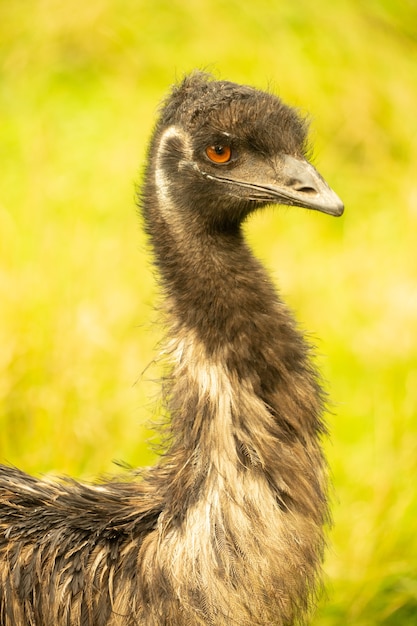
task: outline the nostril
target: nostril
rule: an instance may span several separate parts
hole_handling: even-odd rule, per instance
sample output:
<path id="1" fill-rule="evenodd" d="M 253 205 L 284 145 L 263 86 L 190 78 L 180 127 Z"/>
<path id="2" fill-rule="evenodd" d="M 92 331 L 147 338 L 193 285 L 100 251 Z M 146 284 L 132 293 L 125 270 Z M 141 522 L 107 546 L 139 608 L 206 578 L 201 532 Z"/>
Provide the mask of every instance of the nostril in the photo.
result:
<path id="1" fill-rule="evenodd" d="M 314 186 L 309 185 L 302 181 L 294 179 L 290 181 L 290 186 L 296 191 L 307 194 L 311 195 L 313 194 L 317 194 L 317 190 Z"/>
<path id="2" fill-rule="evenodd" d="M 306 170 L 307 171 L 297 172 L 296 176 L 289 177 L 286 182 L 287 186 L 291 188 L 295 191 L 310 195 L 317 194 L 318 192 L 312 180 L 312 176 L 310 171 Z"/>
<path id="3" fill-rule="evenodd" d="M 294 185 L 294 189 L 295 189 L 300 192 L 311 195 L 313 194 L 317 194 L 317 190 L 314 188 L 309 186 L 301 185 Z"/>

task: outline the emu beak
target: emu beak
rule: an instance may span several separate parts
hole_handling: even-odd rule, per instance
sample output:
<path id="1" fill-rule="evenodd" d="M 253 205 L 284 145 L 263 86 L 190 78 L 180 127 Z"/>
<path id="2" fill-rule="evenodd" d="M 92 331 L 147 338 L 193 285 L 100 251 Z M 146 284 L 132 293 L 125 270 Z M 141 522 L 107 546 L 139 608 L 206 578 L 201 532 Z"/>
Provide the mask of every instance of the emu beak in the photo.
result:
<path id="1" fill-rule="evenodd" d="M 289 155 L 285 155 L 280 161 L 276 183 L 267 187 L 276 200 L 284 204 L 298 206 L 320 211 L 333 216 L 339 216 L 343 214 L 344 208 L 343 202 L 337 195 L 327 184 L 318 172 L 307 160 L 299 159 Z"/>

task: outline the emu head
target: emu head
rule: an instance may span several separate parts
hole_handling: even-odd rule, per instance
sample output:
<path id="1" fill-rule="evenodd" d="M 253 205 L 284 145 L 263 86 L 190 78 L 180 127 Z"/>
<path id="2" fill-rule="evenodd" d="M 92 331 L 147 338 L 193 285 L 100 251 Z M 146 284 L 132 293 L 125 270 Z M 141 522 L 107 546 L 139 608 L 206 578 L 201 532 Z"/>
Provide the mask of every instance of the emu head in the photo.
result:
<path id="1" fill-rule="evenodd" d="M 272 94 L 225 81 L 216 81 L 204 73 L 193 73 L 175 87 L 163 106 L 161 116 L 156 128 L 150 151 L 150 167 L 155 173 L 154 184 L 151 193 L 147 193 L 148 200 L 156 196 L 180 217 L 204 224 L 207 230 L 233 230 L 256 208 L 270 204 L 292 205 L 316 210 L 339 217 L 344 209 L 342 202 L 307 159 L 307 124 L 294 110 Z"/>

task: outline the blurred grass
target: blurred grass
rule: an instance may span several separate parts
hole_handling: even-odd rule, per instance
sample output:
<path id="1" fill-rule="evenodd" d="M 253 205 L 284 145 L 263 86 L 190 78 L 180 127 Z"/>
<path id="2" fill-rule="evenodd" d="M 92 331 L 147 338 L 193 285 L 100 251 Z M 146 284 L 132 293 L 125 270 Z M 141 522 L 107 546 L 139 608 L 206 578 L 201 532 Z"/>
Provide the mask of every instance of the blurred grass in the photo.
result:
<path id="1" fill-rule="evenodd" d="M 285 100 L 310 113 L 317 166 L 346 203 L 346 214 L 340 221 L 300 210 L 268 210 L 248 223 L 248 238 L 274 275 L 305 329 L 313 330 L 332 400 L 328 454 L 334 479 L 334 526 L 327 563 L 328 596 L 314 622 L 315 626 L 409 626 L 417 624 L 417 251 L 417 115 L 417 5 L 411 0 L 316 2 L 172 0 L 91 0 L 87 3 L 66 3 L 56 0 L 0 2 L 0 459 L 34 473 L 70 474 L 85 478 L 112 471 L 115 458 L 137 466 L 152 462 L 148 427 L 158 389 L 152 369 L 145 372 L 162 330 L 153 324 L 157 293 L 134 207 L 134 183 L 138 181 L 158 102 L 172 82 L 193 67 L 209 68 L 222 77 L 275 89 Z"/>

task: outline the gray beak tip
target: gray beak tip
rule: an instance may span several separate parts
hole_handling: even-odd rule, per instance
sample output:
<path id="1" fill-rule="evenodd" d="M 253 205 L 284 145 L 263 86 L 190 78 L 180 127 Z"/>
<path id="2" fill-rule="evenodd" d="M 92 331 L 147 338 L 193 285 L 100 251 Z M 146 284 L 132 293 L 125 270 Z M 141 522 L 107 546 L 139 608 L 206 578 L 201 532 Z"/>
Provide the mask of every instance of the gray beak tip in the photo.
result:
<path id="1" fill-rule="evenodd" d="M 339 217 L 343 215 L 344 211 L 344 204 L 337 195 L 332 189 L 328 188 L 327 193 L 322 195 L 321 202 L 319 201 L 317 206 L 317 210 L 324 212 L 335 217 Z M 313 205 L 311 208 L 315 208 Z"/>

